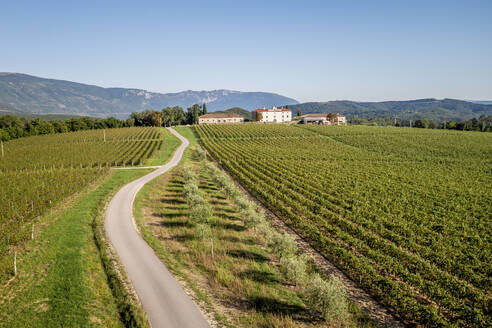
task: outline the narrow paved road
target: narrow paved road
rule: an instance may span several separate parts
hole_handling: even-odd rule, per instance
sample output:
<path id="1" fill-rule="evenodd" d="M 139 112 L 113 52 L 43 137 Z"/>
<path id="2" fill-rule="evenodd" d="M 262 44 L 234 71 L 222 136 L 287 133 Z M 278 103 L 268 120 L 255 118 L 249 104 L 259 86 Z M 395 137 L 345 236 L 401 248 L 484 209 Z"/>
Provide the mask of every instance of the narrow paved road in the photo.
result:
<path id="1" fill-rule="evenodd" d="M 208 323 L 196 305 L 183 290 L 151 248 L 140 236 L 135 229 L 132 213 L 134 199 L 139 190 L 149 181 L 177 165 L 181 159 L 185 149 L 189 144 L 188 140 L 169 127 L 169 131 L 179 138 L 182 142 L 170 161 L 156 170 L 124 186 L 112 199 L 107 210 L 105 224 L 106 232 L 122 263 L 126 270 L 153 328 L 162 327 L 171 328 L 175 327 L 184 328 L 188 327 L 192 328 L 209 327 Z"/>

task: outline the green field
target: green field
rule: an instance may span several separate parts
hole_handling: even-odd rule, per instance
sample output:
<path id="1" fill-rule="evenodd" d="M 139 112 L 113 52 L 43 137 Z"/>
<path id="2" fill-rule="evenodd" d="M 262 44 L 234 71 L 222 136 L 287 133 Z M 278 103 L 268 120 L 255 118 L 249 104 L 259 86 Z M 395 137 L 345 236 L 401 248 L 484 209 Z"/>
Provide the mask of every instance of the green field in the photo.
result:
<path id="1" fill-rule="evenodd" d="M 406 322 L 420 324 L 430 327 L 453 326 L 487 327 L 492 323 L 490 312 L 490 296 L 492 269 L 491 257 L 492 169 L 492 134 L 399 128 L 294 126 L 245 124 L 246 125 L 196 126 L 202 143 L 216 159 L 248 189 L 323 254 L 378 299 L 390 307 Z"/>
<path id="2" fill-rule="evenodd" d="M 353 304 L 349 305 L 349 318 L 338 319 L 330 324 L 322 320 L 321 314 L 306 304 L 305 280 L 301 283 L 294 281 L 283 273 L 283 261 L 277 250 L 270 245 L 270 238 L 260 233 L 260 228 L 251 226 L 236 200 L 227 193 L 215 180 L 214 175 L 210 170 L 210 162 L 204 158 L 197 156 L 197 139 L 191 128 L 177 128 L 178 132 L 190 139 L 190 146 L 185 152 L 181 165 L 146 185 L 138 195 L 135 202 L 135 216 L 143 237 L 156 252 L 168 268 L 188 290 L 192 291 L 202 308 L 212 315 L 220 327 L 330 327 L 334 326 L 355 327 L 374 327 L 375 325 L 361 314 L 360 310 Z M 211 216 L 209 220 L 210 234 L 206 239 L 197 232 L 201 223 L 190 217 L 195 206 L 187 205 L 184 194 L 187 184 L 186 169 L 194 171 L 197 177 L 198 192 L 206 203 L 210 204 Z M 305 274 L 313 273 L 316 269 L 310 261 Z M 238 190 L 239 197 L 245 197 Z"/>
<path id="3" fill-rule="evenodd" d="M 95 243 L 97 232 L 94 228 L 103 220 L 103 209 L 110 196 L 125 184 L 149 172 L 151 170 L 126 170 L 115 172 L 101 181 L 83 191 L 80 196 L 65 200 L 63 205 L 39 219 L 35 224 L 34 239 L 23 243 L 21 248 L 17 245 L 17 275 L 0 287 L 0 327 L 59 327 L 63 326 L 76 327 L 96 326 L 101 327 L 125 327 L 120 303 L 125 301 L 113 296 L 115 286 L 108 285 L 108 277 L 101 261 L 100 246 Z"/>
<path id="4" fill-rule="evenodd" d="M 124 128 L 118 129 L 84 131 L 42 136 L 27 137 L 3 143 L 3 153 L 0 153 L 0 185 L 2 189 L 0 196 L 0 282 L 13 276 L 13 254 L 17 249 L 21 249 L 24 241 L 28 240 L 38 217 L 44 214 L 57 203 L 108 174 L 110 166 L 118 166 L 162 163 L 169 157 L 170 153 L 177 145 L 175 139 L 169 137 L 170 133 L 166 129 L 150 128 Z M 169 139 L 172 144 L 164 146 L 165 138 Z"/>
<path id="5" fill-rule="evenodd" d="M 96 326 L 101 327 L 146 326 L 145 315 L 125 285 L 125 278 L 115 264 L 111 253 L 107 247 L 103 225 L 105 205 L 112 195 L 123 185 L 149 172 L 148 169 L 112 171 L 105 165 L 131 165 L 133 157 L 134 164 L 153 165 L 166 163 L 180 142 L 168 130 L 156 128 L 131 128 L 106 131 L 106 143 L 102 131 L 89 131 L 25 138 L 4 143 L 4 157 L 0 159 L 0 238 L 0 327 L 11 327 Z M 17 274 L 14 276 L 14 257 L 17 265 Z"/>

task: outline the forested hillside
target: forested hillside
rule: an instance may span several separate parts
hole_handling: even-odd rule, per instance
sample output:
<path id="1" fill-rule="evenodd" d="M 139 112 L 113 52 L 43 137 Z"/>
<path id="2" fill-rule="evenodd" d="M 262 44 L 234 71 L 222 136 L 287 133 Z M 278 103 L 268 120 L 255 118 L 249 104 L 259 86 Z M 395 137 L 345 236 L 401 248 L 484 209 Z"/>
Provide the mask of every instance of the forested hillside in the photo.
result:
<path id="1" fill-rule="evenodd" d="M 339 113 L 351 117 L 356 115 L 363 118 L 382 117 L 397 117 L 403 119 L 419 119 L 423 118 L 430 119 L 440 122 L 446 120 L 465 120 L 484 115 L 492 115 L 492 105 L 473 103 L 465 101 L 452 99 L 417 99 L 419 100 L 401 101 L 371 102 L 338 101 L 320 102 L 311 102 L 288 106 L 295 114 L 299 109 L 303 114 L 312 113 Z"/>

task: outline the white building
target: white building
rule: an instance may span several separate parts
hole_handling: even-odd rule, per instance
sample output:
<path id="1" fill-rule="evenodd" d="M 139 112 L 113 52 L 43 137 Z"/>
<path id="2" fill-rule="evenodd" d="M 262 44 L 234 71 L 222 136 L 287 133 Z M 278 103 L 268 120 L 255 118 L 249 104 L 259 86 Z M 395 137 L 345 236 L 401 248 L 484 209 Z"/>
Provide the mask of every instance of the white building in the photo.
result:
<path id="1" fill-rule="evenodd" d="M 259 122 L 270 123 L 277 123 L 290 122 L 292 119 L 292 112 L 286 108 L 281 108 L 274 107 L 270 108 L 257 109 L 253 111 L 254 119 Z"/>

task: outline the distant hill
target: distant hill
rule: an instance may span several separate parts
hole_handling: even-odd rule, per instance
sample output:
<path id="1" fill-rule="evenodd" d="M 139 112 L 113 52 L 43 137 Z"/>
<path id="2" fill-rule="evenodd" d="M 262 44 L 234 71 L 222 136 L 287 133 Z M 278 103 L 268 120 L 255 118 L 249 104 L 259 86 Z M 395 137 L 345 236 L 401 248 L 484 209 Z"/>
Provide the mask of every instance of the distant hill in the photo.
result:
<path id="1" fill-rule="evenodd" d="M 251 111 L 238 107 L 234 107 L 223 111 L 215 111 L 215 113 L 231 113 L 238 114 L 244 117 L 245 119 L 250 120 L 252 119 L 252 115 Z"/>
<path id="2" fill-rule="evenodd" d="M 167 106 L 180 106 L 185 108 L 197 103 L 206 103 L 209 111 L 222 110 L 236 106 L 250 110 L 264 106 L 268 107 L 285 104 L 297 104 L 297 100 L 272 93 L 260 92 L 246 92 L 226 90 L 200 91 L 186 91 L 175 93 L 162 94 L 139 89 L 107 88 L 61 80 L 48 79 L 17 73 L 0 73 L 0 107 L 11 108 L 30 114 L 61 114 L 100 117 L 113 116 L 125 119 L 131 112 L 147 109 L 161 109 Z"/>
<path id="3" fill-rule="evenodd" d="M 375 117 L 396 117 L 404 119 L 412 119 L 427 118 L 441 121 L 445 118 L 447 120 L 463 120 L 468 119 L 482 115 L 492 115 L 492 105 L 474 103 L 466 101 L 451 99 L 447 99 L 439 100 L 431 98 L 406 101 L 365 102 L 341 101 L 317 102 L 304 103 L 295 105 L 288 105 L 294 114 L 300 109 L 302 114 L 313 113 L 339 113 L 351 117 L 356 115 L 360 117 L 368 118 Z"/>
<path id="4" fill-rule="evenodd" d="M 480 100 L 482 101 L 476 100 L 464 100 L 470 102 L 477 104 L 479 104 L 492 105 L 492 100 Z"/>
<path id="5" fill-rule="evenodd" d="M 66 120 L 74 118 L 80 118 L 84 116 L 65 114 L 26 114 L 22 113 L 20 114 L 15 114 L 15 116 L 22 117 L 29 119 L 29 120 L 34 119 L 39 119 L 43 121 L 62 120 Z M 2 115 L 1 112 L 0 115 Z"/>

